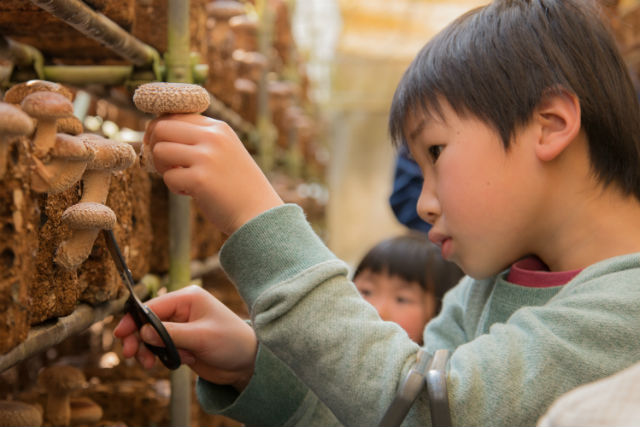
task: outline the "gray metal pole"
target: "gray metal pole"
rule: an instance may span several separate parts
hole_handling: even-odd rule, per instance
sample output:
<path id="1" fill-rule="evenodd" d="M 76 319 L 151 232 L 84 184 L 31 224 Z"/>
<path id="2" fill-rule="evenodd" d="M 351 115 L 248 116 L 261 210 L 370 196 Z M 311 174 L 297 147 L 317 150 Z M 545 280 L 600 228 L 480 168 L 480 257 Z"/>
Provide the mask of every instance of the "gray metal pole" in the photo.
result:
<path id="1" fill-rule="evenodd" d="M 191 220 L 191 198 L 171 193 L 169 199 L 169 246 L 170 253 L 169 280 L 169 290 L 176 290 L 189 284 L 190 280 Z M 192 83 L 192 78 L 190 62 L 190 41 L 189 20 L 190 0 L 168 0 L 168 41 L 165 59 L 167 70 L 167 82 Z M 171 384 L 170 421 L 172 426 L 187 426 L 191 424 L 190 415 L 192 384 L 192 373 L 189 367 L 183 366 L 177 370 L 171 372 Z"/>

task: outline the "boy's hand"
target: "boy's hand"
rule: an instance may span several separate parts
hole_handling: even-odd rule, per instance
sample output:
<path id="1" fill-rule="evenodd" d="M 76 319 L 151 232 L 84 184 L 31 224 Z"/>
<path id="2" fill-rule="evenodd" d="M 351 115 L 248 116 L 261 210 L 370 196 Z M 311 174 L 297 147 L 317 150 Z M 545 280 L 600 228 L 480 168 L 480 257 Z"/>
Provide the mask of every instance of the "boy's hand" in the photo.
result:
<path id="1" fill-rule="evenodd" d="M 178 349 L 182 362 L 188 365 L 201 377 L 213 383 L 233 385 L 239 391 L 244 389 L 253 375 L 257 346 L 257 340 L 253 329 L 244 321 L 208 292 L 196 286 L 190 286 L 183 289 L 160 296 L 146 302 L 149 308 L 159 317 Z M 163 346 L 161 339 L 150 325 L 144 325 L 139 334 L 131 315 L 126 315 L 115 328 L 114 335 L 122 340 L 124 357 L 135 357 L 147 370 L 155 364 L 155 356 L 145 346 L 141 345 L 141 340 L 153 345 Z"/>
<path id="2" fill-rule="evenodd" d="M 219 229 L 227 234 L 231 234 L 246 222 L 265 211 L 283 203 L 280 198 L 235 133 L 226 123 L 200 115 L 188 114 L 162 116 L 152 121 L 145 132 L 144 141 L 152 151 L 154 164 L 170 190 L 176 193 L 192 196 L 207 218 Z"/>

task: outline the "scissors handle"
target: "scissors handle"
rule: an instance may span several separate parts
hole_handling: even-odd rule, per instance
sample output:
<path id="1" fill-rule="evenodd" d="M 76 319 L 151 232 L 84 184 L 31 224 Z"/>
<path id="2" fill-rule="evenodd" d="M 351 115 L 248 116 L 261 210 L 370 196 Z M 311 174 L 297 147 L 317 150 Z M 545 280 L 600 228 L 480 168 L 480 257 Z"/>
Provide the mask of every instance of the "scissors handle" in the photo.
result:
<path id="1" fill-rule="evenodd" d="M 145 305 L 136 300 L 132 294 L 127 300 L 125 306 L 125 311 L 131 314 L 139 331 L 145 323 L 150 323 L 159 335 L 165 345 L 164 347 L 152 345 L 144 342 L 144 344 L 149 350 L 159 358 L 166 367 L 173 370 L 178 368 L 181 363 L 179 354 L 171 338 L 166 329 L 156 314 Z"/>

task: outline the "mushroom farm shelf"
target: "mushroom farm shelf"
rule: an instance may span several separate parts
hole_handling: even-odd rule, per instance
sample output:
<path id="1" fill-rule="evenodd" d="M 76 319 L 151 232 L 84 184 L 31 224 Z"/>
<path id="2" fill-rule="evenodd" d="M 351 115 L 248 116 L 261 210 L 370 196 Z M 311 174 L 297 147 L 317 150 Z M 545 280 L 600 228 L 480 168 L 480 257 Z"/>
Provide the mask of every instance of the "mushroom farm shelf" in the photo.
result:
<path id="1" fill-rule="evenodd" d="M 73 312 L 66 316 L 32 327 L 25 341 L 19 344 L 4 355 L 0 355 L 0 373 L 24 360 L 61 342 L 69 337 L 80 333 L 93 324 L 111 315 L 118 314 L 123 311 L 125 302 L 128 297 L 128 294 L 118 299 L 105 302 L 97 306 L 92 306 L 88 304 L 79 304 Z M 220 271 L 219 259 L 217 254 L 203 260 L 195 260 L 191 262 L 191 276 L 195 279 L 211 273 Z M 140 299 L 145 300 L 149 297 L 149 287 L 144 283 L 139 283 L 134 288 L 135 293 Z"/>

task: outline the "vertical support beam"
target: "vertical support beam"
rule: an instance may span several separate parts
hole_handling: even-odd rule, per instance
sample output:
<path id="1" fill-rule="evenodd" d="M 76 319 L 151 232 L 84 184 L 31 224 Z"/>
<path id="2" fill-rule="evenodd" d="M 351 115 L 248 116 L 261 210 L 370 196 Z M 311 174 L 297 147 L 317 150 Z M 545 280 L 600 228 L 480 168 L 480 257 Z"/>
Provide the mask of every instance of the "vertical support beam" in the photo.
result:
<path id="1" fill-rule="evenodd" d="M 191 220 L 191 198 L 171 193 L 169 197 L 169 253 L 170 257 L 169 274 L 169 290 L 173 291 L 188 285 L 190 281 Z M 167 81 L 171 82 L 188 83 L 192 82 L 190 63 L 190 41 L 189 20 L 190 0 L 168 0 L 168 41 L 165 59 L 167 67 Z M 190 413 L 192 388 L 191 371 L 188 366 L 183 366 L 171 373 L 171 386 L 170 419 L 171 426 L 187 426 L 191 424 Z"/>
<path id="2" fill-rule="evenodd" d="M 263 69 L 258 85 L 257 127 L 258 139 L 258 162 L 263 171 L 266 173 L 270 172 L 273 168 L 275 160 L 275 150 L 276 130 L 273 124 L 269 106 L 268 82 L 267 77 L 268 69 Z M 271 50 L 273 29 L 275 16 L 273 11 L 269 4 L 268 0 L 256 0 L 256 8 L 259 16 L 258 37 L 258 49 L 267 59 L 272 55 Z"/>

